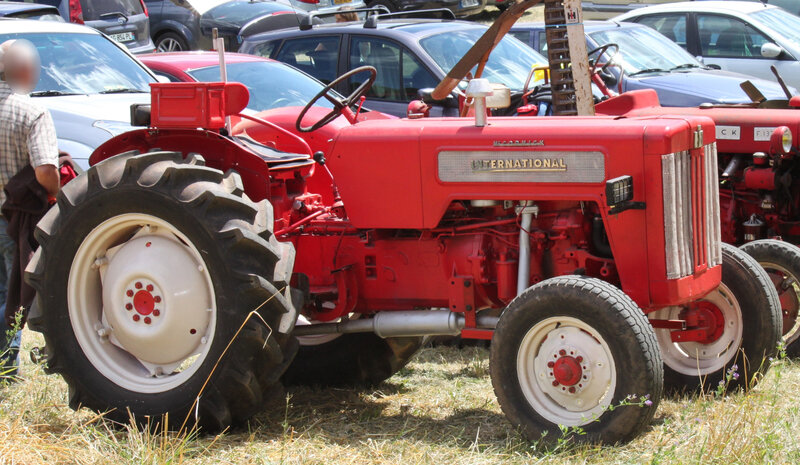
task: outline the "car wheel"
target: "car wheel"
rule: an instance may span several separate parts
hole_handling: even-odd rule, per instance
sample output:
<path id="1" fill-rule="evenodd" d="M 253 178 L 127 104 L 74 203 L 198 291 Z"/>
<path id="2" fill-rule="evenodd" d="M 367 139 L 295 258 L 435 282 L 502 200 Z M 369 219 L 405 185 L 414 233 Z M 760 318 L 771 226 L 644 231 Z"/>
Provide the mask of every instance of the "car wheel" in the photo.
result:
<path id="1" fill-rule="evenodd" d="M 188 50 L 189 48 L 184 38 L 175 33 L 167 32 L 157 37 L 155 45 L 157 52 L 175 52 Z"/>

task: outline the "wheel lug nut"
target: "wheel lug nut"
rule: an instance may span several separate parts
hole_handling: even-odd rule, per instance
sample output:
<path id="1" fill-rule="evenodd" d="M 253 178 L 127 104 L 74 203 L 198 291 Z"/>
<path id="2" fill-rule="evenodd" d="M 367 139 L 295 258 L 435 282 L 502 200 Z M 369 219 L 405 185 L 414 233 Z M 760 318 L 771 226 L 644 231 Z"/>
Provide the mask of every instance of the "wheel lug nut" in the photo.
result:
<path id="1" fill-rule="evenodd" d="M 583 360 L 582 356 L 578 356 L 577 358 L 576 356 L 576 361 L 579 363 L 581 363 Z"/>
<path id="2" fill-rule="evenodd" d="M 132 290 L 127 290 L 126 294 L 128 297 L 132 297 L 134 293 L 133 292 Z"/>
<path id="3" fill-rule="evenodd" d="M 575 393 L 576 391 L 575 387 L 574 386 L 570 386 L 572 387 L 568 387 L 570 388 L 568 389 L 570 393 Z"/>
<path id="4" fill-rule="evenodd" d="M 138 314 L 134 314 L 132 318 L 134 322 L 135 321 L 139 321 L 140 317 Z"/>
<path id="5" fill-rule="evenodd" d="M 144 319 L 144 323 L 146 324 L 150 324 L 151 322 L 151 321 L 150 317 L 145 317 Z"/>
<path id="6" fill-rule="evenodd" d="M 154 288 L 153 285 L 148 284 L 146 287 L 146 290 L 150 292 L 152 292 Z"/>
<path id="7" fill-rule="evenodd" d="M 550 361 L 547 364 L 548 368 L 553 368 L 554 366 L 554 362 Z"/>
<path id="8" fill-rule="evenodd" d="M 555 380 L 551 382 L 553 383 L 552 384 L 554 387 L 559 385 L 559 382 Z"/>
<path id="9" fill-rule="evenodd" d="M 154 298 L 154 302 L 159 303 L 161 302 L 161 297 L 159 296 L 155 296 Z"/>
<path id="10" fill-rule="evenodd" d="M 562 348 L 559 352 L 559 353 L 561 356 L 565 356 L 566 355 L 566 351 L 563 349 Z"/>
<path id="11" fill-rule="evenodd" d="M 127 303 L 125 306 L 126 310 L 132 310 L 133 307 L 131 303 Z"/>
<path id="12" fill-rule="evenodd" d="M 152 313 L 153 315 L 153 316 L 157 317 L 160 316 L 160 310 L 156 309 L 154 309 Z"/>
<path id="13" fill-rule="evenodd" d="M 140 282 L 136 282 L 135 284 L 135 288 L 137 289 L 141 289 L 142 287 L 142 283 Z"/>

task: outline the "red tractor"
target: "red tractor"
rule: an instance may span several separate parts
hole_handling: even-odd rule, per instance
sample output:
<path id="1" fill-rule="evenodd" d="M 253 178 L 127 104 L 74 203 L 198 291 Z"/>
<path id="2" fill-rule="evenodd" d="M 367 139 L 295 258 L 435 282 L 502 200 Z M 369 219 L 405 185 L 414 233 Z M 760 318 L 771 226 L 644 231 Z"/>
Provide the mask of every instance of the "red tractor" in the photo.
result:
<path id="1" fill-rule="evenodd" d="M 765 370 L 780 338 L 780 307 L 772 282 L 752 258 L 720 241 L 715 127 L 709 118 L 691 116 L 530 118 L 359 119 L 357 105 L 375 78 L 374 68 L 359 68 L 332 82 L 304 108 L 281 108 L 253 116 L 240 113 L 247 104 L 247 89 L 236 83 L 153 83 L 151 108 L 133 108 L 133 120 L 148 127 L 113 138 L 93 153 L 90 170 L 66 186 L 36 232 L 41 245 L 28 269 L 28 279 L 39 292 L 28 322 L 46 337 L 49 369 L 62 375 L 70 386 L 70 406 L 86 406 L 123 422 L 167 415 L 172 426 L 186 418 L 211 431 L 245 421 L 259 409 L 279 382 L 325 384 L 378 383 L 400 369 L 431 334 L 491 339 L 491 380 L 503 411 L 530 439 L 559 436 L 559 425 L 583 428 L 582 440 L 614 442 L 632 438 L 651 421 L 666 382 L 673 389 L 720 383 L 734 364 L 744 376 L 731 382 L 742 387 Z M 343 100 L 329 90 L 365 69 L 372 76 Z M 634 396 L 648 402 L 614 408 Z M 333 109 L 313 105 L 321 97 L 332 103 Z"/>

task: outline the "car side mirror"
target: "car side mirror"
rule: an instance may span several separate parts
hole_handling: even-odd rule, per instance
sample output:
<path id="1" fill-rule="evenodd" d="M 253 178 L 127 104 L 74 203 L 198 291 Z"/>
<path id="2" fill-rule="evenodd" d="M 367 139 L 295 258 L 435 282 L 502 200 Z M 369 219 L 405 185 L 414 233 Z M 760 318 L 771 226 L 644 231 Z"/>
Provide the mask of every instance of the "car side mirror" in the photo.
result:
<path id="1" fill-rule="evenodd" d="M 432 94 L 434 90 L 433 88 L 422 88 L 424 89 L 419 89 L 418 94 L 419 98 L 424 102 L 429 105 L 434 105 L 441 106 L 447 108 L 459 108 L 459 101 L 458 96 L 454 93 L 449 94 L 448 96 L 443 99 L 439 100 L 433 99 Z"/>
<path id="2" fill-rule="evenodd" d="M 768 42 L 761 45 L 761 53 L 762 57 L 769 58 L 776 58 L 782 54 L 783 50 L 780 46 L 774 43 Z"/>

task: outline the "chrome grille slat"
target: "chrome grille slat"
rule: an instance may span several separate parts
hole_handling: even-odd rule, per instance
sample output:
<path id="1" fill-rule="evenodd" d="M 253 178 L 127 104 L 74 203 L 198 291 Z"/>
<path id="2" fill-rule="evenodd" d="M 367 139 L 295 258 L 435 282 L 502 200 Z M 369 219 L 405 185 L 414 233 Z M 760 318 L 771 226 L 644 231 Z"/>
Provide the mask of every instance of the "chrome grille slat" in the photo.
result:
<path id="1" fill-rule="evenodd" d="M 690 151 L 683 151 L 662 155 L 662 176 L 665 238 L 666 270 L 668 279 L 676 279 L 691 275 L 698 269 L 705 265 L 712 267 L 721 264 L 720 216 L 716 142 L 705 146 L 702 152 L 693 159 Z"/>

